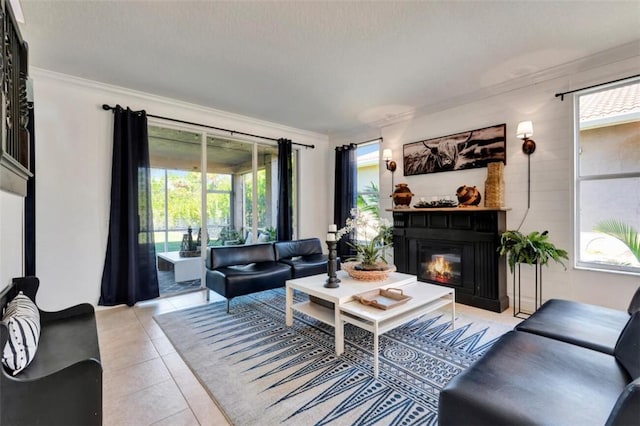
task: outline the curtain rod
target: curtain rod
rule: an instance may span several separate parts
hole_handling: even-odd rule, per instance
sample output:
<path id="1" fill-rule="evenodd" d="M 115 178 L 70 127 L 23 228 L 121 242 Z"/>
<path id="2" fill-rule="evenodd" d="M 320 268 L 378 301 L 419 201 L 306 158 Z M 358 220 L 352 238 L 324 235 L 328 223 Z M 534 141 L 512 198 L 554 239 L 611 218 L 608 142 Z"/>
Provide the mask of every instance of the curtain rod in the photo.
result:
<path id="1" fill-rule="evenodd" d="M 382 144 L 383 140 L 383 137 L 379 136 L 381 137 L 379 137 L 372 139 L 356 143 L 354 144 L 356 145 L 360 145 L 372 142 L 377 141 L 379 140 Z"/>
<path id="2" fill-rule="evenodd" d="M 356 147 L 360 145 L 376 141 L 380 140 L 381 144 L 383 141 L 383 137 L 380 137 L 372 139 L 356 143 L 350 143 L 341 145 L 337 145 L 335 148 L 336 150 L 345 148 L 346 147 Z"/>
<path id="3" fill-rule="evenodd" d="M 147 113 L 146 116 L 161 119 L 184 124 L 193 125 L 201 127 L 223 131 L 231 133 L 231 136 L 235 134 L 253 137 L 262 139 L 266 140 L 277 141 L 279 139 L 263 136 L 222 128 L 208 125 L 176 119 Z M 313 149 L 315 148 L 315 145 L 310 145 L 296 142 L 292 142 L 293 145 L 297 145 Z M 115 107 L 110 106 L 107 104 L 103 104 L 102 109 L 106 111 L 115 110 Z"/>
<path id="4" fill-rule="evenodd" d="M 636 74 L 631 76 L 622 78 L 615 80 L 607 82 L 589 86 L 565 92 L 555 94 L 555 97 L 560 97 L 562 102 L 563 100 L 564 102 L 564 96 L 568 94 L 574 93 L 580 91 L 589 89 L 609 84 L 615 83 L 626 80 L 638 77 L 640 77 L 640 74 Z"/>

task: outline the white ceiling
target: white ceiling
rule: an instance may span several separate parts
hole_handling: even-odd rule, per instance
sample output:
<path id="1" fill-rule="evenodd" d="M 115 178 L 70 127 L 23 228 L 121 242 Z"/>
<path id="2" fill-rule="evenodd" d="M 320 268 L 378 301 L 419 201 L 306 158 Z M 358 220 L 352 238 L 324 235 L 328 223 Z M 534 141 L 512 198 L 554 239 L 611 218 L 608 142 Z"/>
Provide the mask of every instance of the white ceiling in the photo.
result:
<path id="1" fill-rule="evenodd" d="M 211 1 L 21 1 L 26 22 L 20 29 L 29 45 L 31 66 L 164 96 L 325 134 L 344 133 L 416 109 L 475 92 L 640 39 L 640 1 L 429 1 L 419 2 Z"/>

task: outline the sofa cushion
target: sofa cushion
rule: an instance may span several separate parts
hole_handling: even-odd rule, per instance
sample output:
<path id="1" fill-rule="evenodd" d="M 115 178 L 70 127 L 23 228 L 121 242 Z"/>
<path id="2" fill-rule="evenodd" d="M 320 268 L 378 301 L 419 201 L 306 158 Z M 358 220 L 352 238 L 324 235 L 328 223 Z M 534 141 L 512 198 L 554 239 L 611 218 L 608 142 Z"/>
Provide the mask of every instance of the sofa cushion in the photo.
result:
<path id="1" fill-rule="evenodd" d="M 615 357 L 623 366 L 633 380 L 640 378 L 640 312 L 636 312 L 632 316 L 621 334 L 615 347 Z"/>
<path id="2" fill-rule="evenodd" d="M 309 239 L 304 239 L 292 241 L 280 241 L 275 243 L 274 245 L 276 260 L 280 261 L 286 259 L 290 259 L 295 257 L 315 255 L 318 254 L 322 254 L 322 246 L 320 240 L 317 238 L 307 238 Z"/>
<path id="3" fill-rule="evenodd" d="M 620 395 L 605 425 L 607 426 L 626 425 L 637 425 L 640 411 L 640 378 L 630 383 Z"/>
<path id="4" fill-rule="evenodd" d="M 494 425 L 539 424 L 571 425 L 586 424 L 605 424 L 619 396 L 630 381 L 626 373 L 611 355 L 533 334 L 516 331 L 511 331 L 503 336 L 474 364 L 451 381 L 439 395 L 439 425 Z"/>
<path id="5" fill-rule="evenodd" d="M 16 375 L 26 368 L 32 361 L 35 358 L 40 337 L 40 317 L 38 308 L 32 300 L 21 292 L 17 296 L 8 303 L 2 320 L 6 325 L 8 329 L 8 339 L 3 350 L 2 359 L 2 363 Z"/>
<path id="6" fill-rule="evenodd" d="M 221 267 L 239 265 L 243 265 L 262 262 L 275 262 L 275 256 L 272 243 L 260 244 L 235 246 L 213 247 L 208 250 L 206 266 L 210 269 L 217 269 Z"/>
<path id="7" fill-rule="evenodd" d="M 636 312 L 640 311 L 640 287 L 638 287 L 638 288 L 635 292 L 628 307 L 628 313 L 631 315 L 635 313 Z"/>
<path id="8" fill-rule="evenodd" d="M 516 327 L 516 330 L 532 333 L 591 349 L 612 355 L 619 336 L 629 320 L 629 316 L 626 312 L 567 300 L 551 299 L 542 305 L 540 309 Z"/>
<path id="9" fill-rule="evenodd" d="M 319 254 L 313 254 L 311 255 L 296 257 L 289 259 L 282 259 L 279 261 L 292 267 L 292 278 L 299 278 L 314 275 L 327 273 L 327 269 L 328 259 L 327 255 Z"/>
<path id="10" fill-rule="evenodd" d="M 291 271 L 290 266 L 276 262 L 261 262 L 247 265 L 221 267 L 207 275 L 207 286 L 227 298 L 231 298 L 251 293 L 284 286 L 286 280 L 291 278 Z M 218 284 L 214 281 L 220 281 Z"/>
<path id="11" fill-rule="evenodd" d="M 38 348 L 38 355 L 26 370 L 22 372 L 20 377 L 25 380 L 36 380 L 61 370 L 71 365 L 84 362 L 89 359 L 93 359 L 100 363 L 100 354 L 96 331 L 96 319 L 94 313 L 86 313 L 57 319 L 54 321 L 43 323 Z M 61 342 L 65 342 L 66 346 L 61 349 Z"/>

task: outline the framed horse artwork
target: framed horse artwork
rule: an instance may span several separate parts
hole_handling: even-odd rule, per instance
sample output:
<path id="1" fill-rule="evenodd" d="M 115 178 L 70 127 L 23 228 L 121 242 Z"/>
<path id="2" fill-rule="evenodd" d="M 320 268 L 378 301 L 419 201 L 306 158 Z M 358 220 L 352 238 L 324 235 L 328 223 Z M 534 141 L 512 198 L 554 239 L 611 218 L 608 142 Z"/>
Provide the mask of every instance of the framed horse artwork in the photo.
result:
<path id="1" fill-rule="evenodd" d="M 502 124 L 431 139 L 404 144 L 403 149 L 404 176 L 486 167 L 488 163 L 500 161 L 506 164 L 506 124 Z"/>

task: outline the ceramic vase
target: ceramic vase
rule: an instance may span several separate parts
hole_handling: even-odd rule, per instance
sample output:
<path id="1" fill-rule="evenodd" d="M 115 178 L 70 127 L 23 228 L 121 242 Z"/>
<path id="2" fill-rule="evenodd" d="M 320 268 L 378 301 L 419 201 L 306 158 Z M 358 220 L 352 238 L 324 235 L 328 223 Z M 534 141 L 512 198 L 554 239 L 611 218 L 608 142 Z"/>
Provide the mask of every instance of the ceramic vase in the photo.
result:
<path id="1" fill-rule="evenodd" d="M 409 207 L 412 199 L 413 194 L 406 183 L 400 183 L 395 185 L 396 188 L 393 193 L 392 196 L 395 207 Z"/>

